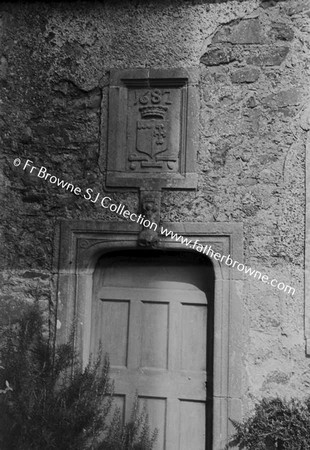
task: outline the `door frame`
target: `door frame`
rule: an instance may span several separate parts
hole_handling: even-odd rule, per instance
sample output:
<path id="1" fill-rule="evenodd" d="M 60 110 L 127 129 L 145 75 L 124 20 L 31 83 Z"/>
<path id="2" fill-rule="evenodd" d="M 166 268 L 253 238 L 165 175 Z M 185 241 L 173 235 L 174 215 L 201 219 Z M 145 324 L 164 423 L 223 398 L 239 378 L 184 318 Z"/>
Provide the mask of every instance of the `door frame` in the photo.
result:
<path id="1" fill-rule="evenodd" d="M 54 267 L 57 278 L 57 292 L 54 299 L 55 309 L 55 326 L 57 342 L 64 342 L 68 339 L 73 322 L 76 327 L 75 346 L 83 362 L 88 361 L 89 353 L 93 274 L 97 261 L 104 253 L 122 250 L 137 250 L 140 227 L 135 223 L 69 220 L 60 222 L 59 237 L 55 243 L 55 253 Z M 213 416 L 213 450 L 223 450 L 228 438 L 234 430 L 230 420 L 240 420 L 242 415 L 241 404 L 242 390 L 241 386 L 242 374 L 242 301 L 243 273 L 231 268 L 217 260 L 210 258 L 213 265 L 215 277 L 214 308 Z M 163 227 L 205 245 L 211 245 L 212 249 L 222 255 L 230 255 L 233 260 L 243 263 L 243 232 L 241 223 L 188 223 L 163 223 Z M 161 236 L 158 248 L 170 251 L 188 249 L 185 245 Z"/>

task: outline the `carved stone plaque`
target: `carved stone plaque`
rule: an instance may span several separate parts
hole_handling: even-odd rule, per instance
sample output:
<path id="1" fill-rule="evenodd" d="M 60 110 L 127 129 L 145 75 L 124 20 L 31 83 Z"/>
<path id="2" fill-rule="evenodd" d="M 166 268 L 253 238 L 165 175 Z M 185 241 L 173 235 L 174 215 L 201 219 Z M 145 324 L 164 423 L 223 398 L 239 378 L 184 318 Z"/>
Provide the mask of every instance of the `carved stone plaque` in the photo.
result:
<path id="1" fill-rule="evenodd" d="M 168 89 L 150 88 L 148 89 L 130 89 L 128 92 L 128 136 L 129 140 L 128 145 L 128 154 L 129 168 L 134 171 L 153 172 L 162 172 L 177 171 L 179 167 L 180 123 L 181 91 L 176 89 Z M 177 139 L 172 139 L 174 135 Z"/>
<path id="2" fill-rule="evenodd" d="M 130 187 L 159 190 L 163 188 L 196 189 L 197 177 L 194 170 L 195 165 L 197 133 L 196 127 L 197 115 L 197 98 L 194 72 L 183 69 L 164 70 L 146 69 L 111 70 L 109 104 L 109 137 L 107 186 Z"/>

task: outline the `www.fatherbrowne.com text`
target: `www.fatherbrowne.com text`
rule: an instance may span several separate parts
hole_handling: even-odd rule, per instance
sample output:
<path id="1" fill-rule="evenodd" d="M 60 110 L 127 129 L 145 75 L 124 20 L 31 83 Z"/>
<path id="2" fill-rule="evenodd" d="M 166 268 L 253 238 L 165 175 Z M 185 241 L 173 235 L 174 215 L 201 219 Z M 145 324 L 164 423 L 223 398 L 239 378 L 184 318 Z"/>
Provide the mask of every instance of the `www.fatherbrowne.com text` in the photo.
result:
<path id="1" fill-rule="evenodd" d="M 115 204 L 110 197 L 94 191 L 91 187 L 84 190 L 66 181 L 62 180 L 48 172 L 47 168 L 43 166 L 37 168 L 31 160 L 27 159 L 22 169 L 27 170 L 32 174 L 36 174 L 36 176 L 78 196 L 82 196 L 86 200 L 92 203 L 100 205 L 103 208 L 141 225 L 146 228 L 156 231 L 161 235 L 180 243 L 185 246 L 202 254 L 204 254 L 218 261 L 236 269 L 254 278 L 272 286 L 291 295 L 295 295 L 295 289 L 288 285 L 275 279 L 271 279 L 266 275 L 233 259 L 230 255 L 222 255 L 212 249 L 211 245 L 205 244 L 198 240 L 193 240 L 167 229 L 148 219 L 142 214 L 131 213 L 124 204 Z M 18 167 L 23 162 L 17 157 L 13 162 L 14 166 Z"/>

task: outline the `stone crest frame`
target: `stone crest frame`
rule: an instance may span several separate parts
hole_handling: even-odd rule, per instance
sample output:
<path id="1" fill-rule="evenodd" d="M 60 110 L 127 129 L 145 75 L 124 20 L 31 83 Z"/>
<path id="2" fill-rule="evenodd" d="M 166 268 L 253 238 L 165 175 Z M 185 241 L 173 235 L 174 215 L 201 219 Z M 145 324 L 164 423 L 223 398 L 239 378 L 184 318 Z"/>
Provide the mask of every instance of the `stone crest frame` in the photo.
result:
<path id="1" fill-rule="evenodd" d="M 132 187 L 149 189 L 152 185 L 157 191 L 163 188 L 182 189 L 195 189 L 197 185 L 197 175 L 195 171 L 195 162 L 197 149 L 198 123 L 198 75 L 196 70 L 179 68 L 180 69 L 115 69 L 110 71 L 109 105 L 108 158 L 106 182 L 109 187 Z M 152 133 L 157 133 L 158 141 L 152 137 Z"/>
<path id="2" fill-rule="evenodd" d="M 93 271 L 100 256 L 108 252 L 137 249 L 138 237 L 140 229 L 137 224 L 119 222 L 115 223 L 105 223 L 101 221 L 65 221 L 61 223 L 60 236 L 60 249 L 58 261 L 57 340 L 61 343 L 68 338 L 73 321 L 76 325 L 75 345 L 84 362 L 88 362 L 89 354 L 90 326 L 90 312 L 92 297 Z M 241 361 L 242 297 L 242 274 L 212 259 L 215 274 L 214 315 L 214 377 L 213 400 L 213 450 L 223 450 L 230 434 L 233 430 L 229 419 L 241 420 L 241 391 L 242 365 Z M 165 223 L 164 226 L 193 240 L 198 239 L 201 243 L 211 245 L 214 250 L 223 254 L 230 255 L 239 262 L 243 261 L 242 241 L 243 237 L 241 224 L 195 223 Z M 166 250 L 186 250 L 185 246 L 168 238 L 161 238 L 158 247 Z"/>

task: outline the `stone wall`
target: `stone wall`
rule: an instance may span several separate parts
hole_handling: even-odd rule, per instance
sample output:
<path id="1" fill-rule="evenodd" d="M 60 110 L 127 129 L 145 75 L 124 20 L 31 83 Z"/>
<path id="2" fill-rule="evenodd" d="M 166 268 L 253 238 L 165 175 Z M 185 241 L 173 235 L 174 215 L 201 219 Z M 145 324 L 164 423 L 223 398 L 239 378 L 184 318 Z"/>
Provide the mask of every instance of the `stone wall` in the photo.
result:
<path id="1" fill-rule="evenodd" d="M 17 317 L 27 304 L 37 298 L 45 305 L 54 306 L 56 277 L 53 262 L 57 249 L 59 220 L 67 218 L 121 221 L 122 218 L 39 178 L 13 165 L 14 158 L 31 159 L 36 167 L 45 166 L 49 172 L 84 189 L 89 187 L 104 193 L 107 140 L 107 102 L 109 69 L 133 67 L 195 67 L 200 69 L 200 140 L 197 158 L 198 190 L 190 192 L 164 192 L 162 200 L 162 220 L 177 222 L 242 222 L 244 227 L 244 259 L 246 264 L 295 288 L 295 296 L 289 295 L 245 275 L 244 281 L 243 382 L 245 412 L 255 399 L 265 395 L 303 396 L 307 394 L 310 378 L 304 343 L 304 222 L 305 200 L 304 166 L 306 134 L 301 125 L 309 97 L 310 1 L 261 2 L 257 0 L 212 2 L 204 1 L 109 1 L 104 2 L 40 3 L 1 3 L 0 8 L 0 71 L 1 95 L 0 112 L 1 178 L 1 280 L 0 319 L 2 324 Z M 110 194 L 116 202 L 122 202 L 134 213 L 138 207 L 138 193 L 119 190 Z"/>

